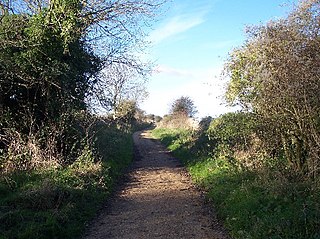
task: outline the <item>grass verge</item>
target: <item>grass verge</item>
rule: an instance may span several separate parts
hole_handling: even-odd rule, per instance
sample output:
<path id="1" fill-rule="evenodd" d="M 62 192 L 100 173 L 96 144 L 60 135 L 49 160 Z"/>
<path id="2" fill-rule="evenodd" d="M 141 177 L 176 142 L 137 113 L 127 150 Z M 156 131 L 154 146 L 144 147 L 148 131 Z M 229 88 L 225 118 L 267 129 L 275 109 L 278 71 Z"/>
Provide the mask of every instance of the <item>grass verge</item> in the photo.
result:
<path id="1" fill-rule="evenodd" d="M 87 223 L 95 214 L 110 192 L 115 180 L 130 163 L 133 156 L 133 144 L 131 134 L 112 128 L 107 128 L 99 132 L 96 139 L 97 149 L 101 158 L 98 160 L 93 158 L 92 151 L 85 149 L 82 155 L 72 164 L 68 166 L 43 170 L 24 172 L 17 173 L 0 179 L 0 239 L 27 239 L 31 238 L 35 239 L 62 238 L 79 238 L 83 232 Z"/>
<path id="2" fill-rule="evenodd" d="M 320 239 L 320 193 L 319 186 L 314 182 L 291 182 L 281 176 L 275 171 L 266 170 L 254 171 L 238 170 L 224 160 L 197 155 L 194 150 L 190 151 L 190 140 L 192 133 L 184 130 L 162 129 L 155 129 L 152 133 L 155 138 L 159 139 L 171 150 L 174 155 L 182 160 L 186 165 L 195 183 L 206 189 L 208 200 L 212 201 L 215 207 L 219 217 L 223 220 L 226 227 L 233 238 L 242 239 L 259 239 L 263 238 L 278 239 Z"/>

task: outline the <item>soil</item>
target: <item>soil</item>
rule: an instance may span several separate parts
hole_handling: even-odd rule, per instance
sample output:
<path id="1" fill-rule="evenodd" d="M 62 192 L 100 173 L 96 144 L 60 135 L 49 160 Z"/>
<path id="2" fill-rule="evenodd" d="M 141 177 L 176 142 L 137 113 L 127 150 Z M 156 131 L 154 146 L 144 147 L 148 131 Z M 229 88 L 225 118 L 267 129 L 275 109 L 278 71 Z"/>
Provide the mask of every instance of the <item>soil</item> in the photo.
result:
<path id="1" fill-rule="evenodd" d="M 132 166 L 111 198 L 107 202 L 105 207 L 97 217 L 89 228 L 83 239 L 92 239 L 113 238 L 124 239 L 160 238 L 187 239 L 191 238 L 212 239 L 229 239 L 228 235 L 216 218 L 211 206 L 206 203 L 203 194 L 193 185 L 187 172 L 180 162 L 169 153 L 165 147 L 151 137 L 147 130 L 146 132 L 138 132 L 134 134 L 135 152 L 135 160 Z"/>

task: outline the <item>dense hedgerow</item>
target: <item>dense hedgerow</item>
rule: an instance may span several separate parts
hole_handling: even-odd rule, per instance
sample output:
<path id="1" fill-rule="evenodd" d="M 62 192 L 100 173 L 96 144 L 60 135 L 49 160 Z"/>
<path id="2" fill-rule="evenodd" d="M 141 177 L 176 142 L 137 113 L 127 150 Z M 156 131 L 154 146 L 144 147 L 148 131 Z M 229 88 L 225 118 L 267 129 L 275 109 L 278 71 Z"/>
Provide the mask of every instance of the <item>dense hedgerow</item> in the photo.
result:
<path id="1" fill-rule="evenodd" d="M 153 132 L 154 137 L 159 139 L 180 159 L 185 163 L 195 183 L 206 190 L 208 200 L 212 201 L 216 210 L 233 238 L 243 239 L 248 238 L 294 238 L 298 239 L 313 238 L 319 238 L 320 216 L 320 194 L 319 183 L 311 180 L 297 181 L 295 177 L 291 177 L 290 170 L 276 166 L 272 159 L 264 158 L 265 154 L 259 154 L 259 158 L 269 162 L 249 163 L 256 158 L 251 154 L 240 154 L 238 150 L 243 151 L 242 147 L 237 147 L 234 140 L 245 135 L 239 133 L 239 128 L 234 127 L 233 123 L 244 119 L 243 113 L 233 113 L 219 117 L 217 121 L 213 120 L 209 128 L 204 134 L 178 129 L 156 128 Z M 217 127 L 219 121 L 220 129 L 219 134 L 213 137 L 213 128 Z M 206 137 L 207 147 L 203 148 L 204 137 Z"/>
<path id="2" fill-rule="evenodd" d="M 64 160 L 62 164 L 57 161 L 38 165 L 34 162 L 37 156 L 32 153 L 24 158 L 25 167 L 21 167 L 21 162 L 10 165 L 10 169 L 2 173 L 0 183 L 1 200 L 0 219 L 0 238 L 78 238 L 84 230 L 86 224 L 93 216 L 111 190 L 114 181 L 129 164 L 133 156 L 133 147 L 131 131 L 117 129 L 116 125 L 108 124 L 100 120 L 91 125 L 92 129 L 83 140 L 84 145 L 74 160 L 66 164 Z M 9 166 L 6 162 L 8 155 L 2 155 L 2 161 L 7 168 Z M 27 162 L 28 158 L 32 162 Z M 93 143 L 88 144 L 89 140 Z"/>

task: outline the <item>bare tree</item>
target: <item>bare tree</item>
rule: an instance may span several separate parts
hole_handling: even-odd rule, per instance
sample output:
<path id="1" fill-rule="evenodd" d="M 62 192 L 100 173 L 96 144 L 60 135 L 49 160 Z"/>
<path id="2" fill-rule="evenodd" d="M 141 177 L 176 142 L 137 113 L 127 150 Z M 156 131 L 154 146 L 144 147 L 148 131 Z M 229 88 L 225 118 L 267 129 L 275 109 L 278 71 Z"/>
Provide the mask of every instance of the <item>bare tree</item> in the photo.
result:
<path id="1" fill-rule="evenodd" d="M 136 69 L 139 74 L 145 74 L 149 69 L 149 65 L 142 61 L 137 56 L 137 52 L 143 52 L 148 44 L 145 40 L 146 31 L 157 15 L 166 0 L 110 0 L 106 1 L 98 0 L 80 0 L 66 4 L 59 0 L 0 0 L 0 8 L 1 12 L 9 12 L 12 14 L 20 14 L 30 16 L 41 13 L 47 20 L 50 28 L 51 22 L 57 22 L 60 27 L 61 34 L 66 38 L 65 41 L 69 41 L 74 37 L 83 39 L 88 49 L 93 51 L 102 61 L 107 66 L 113 63 L 126 65 Z M 51 10 L 59 5 L 59 12 Z M 68 12 L 69 15 L 66 20 L 65 13 Z M 68 48 L 65 52 L 68 53 Z"/>
<path id="2" fill-rule="evenodd" d="M 97 104 L 99 109 L 99 110 L 103 110 L 113 114 L 117 114 L 119 110 L 119 106 L 125 101 L 132 101 L 138 103 L 145 99 L 147 97 L 147 93 L 145 88 L 146 78 L 140 76 L 136 69 L 124 64 L 120 63 L 113 63 L 103 69 L 99 75 L 97 83 L 94 87 L 93 92 L 89 100 L 91 104 Z"/>

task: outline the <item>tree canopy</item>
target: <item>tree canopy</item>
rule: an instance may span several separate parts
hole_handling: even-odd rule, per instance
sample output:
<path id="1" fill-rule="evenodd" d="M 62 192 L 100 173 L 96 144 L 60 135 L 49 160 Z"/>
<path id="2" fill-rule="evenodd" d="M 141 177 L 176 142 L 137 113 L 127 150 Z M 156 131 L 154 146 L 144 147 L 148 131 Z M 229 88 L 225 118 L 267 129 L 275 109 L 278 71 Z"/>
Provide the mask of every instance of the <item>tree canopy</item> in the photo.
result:
<path id="1" fill-rule="evenodd" d="M 96 84 L 104 80 L 99 73 L 106 65 L 108 74 L 116 68 L 112 65 L 120 65 L 127 69 L 132 69 L 142 75 L 147 69 L 144 64 L 134 57 L 132 51 L 141 49 L 140 45 L 143 40 L 143 32 L 140 24 L 151 18 L 160 4 L 155 1 L 136 0 L 90 1 L 69 0 L 41 1 L 13 0 L 0 2 L 1 17 L 0 32 L 0 77 L 1 88 L 0 93 L 0 102 L 2 113 L 6 112 L 15 115 L 20 118 L 25 111 L 29 111 L 41 120 L 47 118 L 59 116 L 62 109 L 70 107 L 86 108 L 85 99 L 88 95 L 93 94 Z M 106 88 L 112 88 L 108 81 Z"/>
<path id="2" fill-rule="evenodd" d="M 9 135 L 18 133 L 26 140 L 32 135 L 39 138 L 40 148 L 46 148 L 46 138 L 55 134 L 56 151 L 69 157 L 71 149 L 80 147 L 81 136 L 79 139 L 77 125 L 81 120 L 75 119 L 83 112 L 89 113 L 89 106 L 93 106 L 88 99 L 95 95 L 99 95 L 98 99 L 105 104 L 106 108 L 116 110 L 120 114 L 124 114 L 124 109 L 129 109 L 127 113 L 133 115 L 131 107 L 123 107 L 127 103 L 138 99 L 136 91 L 144 92 L 144 80 L 138 80 L 139 75 L 144 77 L 149 70 L 149 66 L 137 57 L 137 52 L 144 50 L 145 25 L 153 21 L 155 15 L 162 3 L 155 0 L 113 0 L 108 1 L 88 0 L 42 0 L 38 1 L 20 0 L 0 0 L 0 149 L 7 149 L 11 141 Z M 136 101 L 129 104 L 136 107 Z"/>
<path id="3" fill-rule="evenodd" d="M 194 117 L 197 112 L 196 106 L 195 106 L 193 101 L 190 97 L 186 96 L 181 96 L 181 97 L 173 101 L 173 102 L 170 109 L 170 113 L 176 115 L 182 115 L 190 117 Z"/>

